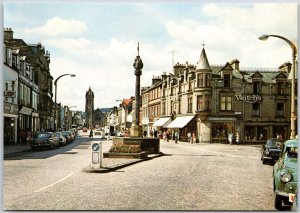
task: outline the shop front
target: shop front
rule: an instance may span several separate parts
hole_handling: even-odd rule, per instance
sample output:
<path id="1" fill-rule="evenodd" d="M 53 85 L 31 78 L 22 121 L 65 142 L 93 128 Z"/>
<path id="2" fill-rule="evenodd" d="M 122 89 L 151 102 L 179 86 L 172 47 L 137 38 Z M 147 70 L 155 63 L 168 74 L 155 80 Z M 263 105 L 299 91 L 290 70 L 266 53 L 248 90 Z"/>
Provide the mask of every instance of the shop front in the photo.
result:
<path id="1" fill-rule="evenodd" d="M 175 131 L 179 132 L 179 141 L 184 141 L 188 142 L 187 134 L 189 133 L 197 135 L 197 128 L 196 122 L 194 114 L 193 116 L 185 116 L 177 117 L 167 126 L 166 126 L 169 130 L 172 136 L 172 140 L 175 132 Z M 197 141 L 198 143 L 198 138 Z"/>
<path id="2" fill-rule="evenodd" d="M 16 144 L 17 142 L 18 135 L 17 134 L 17 130 L 18 108 L 16 105 L 8 103 L 4 103 L 4 116 L 3 121 L 4 139 L 4 143 L 5 145 L 9 145 Z"/>
<path id="3" fill-rule="evenodd" d="M 32 120 L 31 116 L 32 118 L 32 113 L 33 109 L 32 108 L 24 107 L 24 106 L 20 109 L 19 114 L 19 131 L 24 130 L 28 130 L 32 131 Z"/>
<path id="4" fill-rule="evenodd" d="M 166 129 L 167 127 L 171 122 L 171 117 L 164 117 L 160 118 L 154 122 L 153 126 L 158 133 L 158 135 L 162 138 L 163 133 Z"/>
<path id="5" fill-rule="evenodd" d="M 209 121 L 211 121 L 212 127 L 211 138 L 211 142 L 218 143 L 228 143 L 228 135 L 229 133 L 233 133 L 234 135 L 239 134 L 240 134 L 238 130 L 236 128 L 236 118 L 219 118 L 211 117 L 210 116 Z"/>

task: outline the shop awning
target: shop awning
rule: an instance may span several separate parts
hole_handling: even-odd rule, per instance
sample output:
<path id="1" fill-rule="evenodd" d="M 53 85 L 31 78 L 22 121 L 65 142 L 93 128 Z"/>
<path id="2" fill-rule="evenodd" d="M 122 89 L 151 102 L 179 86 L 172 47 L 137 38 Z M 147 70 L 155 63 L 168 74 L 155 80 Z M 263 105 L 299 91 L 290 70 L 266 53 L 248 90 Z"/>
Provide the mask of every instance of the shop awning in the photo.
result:
<path id="1" fill-rule="evenodd" d="M 152 125 L 155 126 L 162 127 L 163 126 L 167 124 L 167 123 L 171 121 L 171 118 L 169 117 L 166 117 L 162 118 L 158 119 L 160 120 L 154 121 L 156 122 Z"/>
<path id="2" fill-rule="evenodd" d="M 182 128 L 188 124 L 194 117 L 195 116 L 181 116 L 183 117 L 178 117 L 167 126 L 167 128 Z"/>

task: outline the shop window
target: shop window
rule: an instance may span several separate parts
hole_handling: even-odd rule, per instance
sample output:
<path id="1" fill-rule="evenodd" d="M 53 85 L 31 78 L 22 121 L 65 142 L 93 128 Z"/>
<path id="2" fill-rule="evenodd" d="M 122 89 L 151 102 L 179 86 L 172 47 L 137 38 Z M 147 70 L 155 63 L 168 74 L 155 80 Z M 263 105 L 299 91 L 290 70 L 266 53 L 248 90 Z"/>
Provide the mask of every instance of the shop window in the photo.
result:
<path id="1" fill-rule="evenodd" d="M 261 92 L 261 83 L 256 81 L 257 82 L 253 82 L 253 93 L 256 94 L 260 94 Z"/>
<path id="2" fill-rule="evenodd" d="M 224 76 L 224 87 L 230 87 L 230 75 L 226 74 Z"/>
<path id="3" fill-rule="evenodd" d="M 283 117 L 284 115 L 284 104 L 282 103 L 277 103 L 277 116 L 279 117 Z"/>
<path id="4" fill-rule="evenodd" d="M 255 103 L 253 104 L 252 115 L 255 116 L 259 116 L 260 114 L 260 104 L 259 103 Z"/>
<path id="5" fill-rule="evenodd" d="M 231 111 L 232 109 L 232 97 L 228 97 L 230 96 L 226 97 L 221 97 L 221 103 L 220 110 L 223 111 Z"/>

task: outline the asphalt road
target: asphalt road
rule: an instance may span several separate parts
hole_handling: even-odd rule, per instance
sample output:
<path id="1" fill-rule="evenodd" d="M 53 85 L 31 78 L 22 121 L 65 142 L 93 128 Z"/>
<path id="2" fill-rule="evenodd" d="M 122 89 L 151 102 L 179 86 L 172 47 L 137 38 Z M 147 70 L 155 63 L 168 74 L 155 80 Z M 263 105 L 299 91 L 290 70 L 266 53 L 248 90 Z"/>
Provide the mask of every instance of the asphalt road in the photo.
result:
<path id="1" fill-rule="evenodd" d="M 87 173 L 82 170 L 89 165 L 91 160 L 91 152 L 87 135 L 78 138 L 73 143 L 55 150 L 31 152 L 3 160 L 3 205 L 5 210 L 199 210 L 213 211 L 218 210 L 235 210 L 274 211 L 274 195 L 272 189 L 272 165 L 262 165 L 260 159 L 260 148 L 256 146 L 244 146 L 221 144 L 194 144 L 166 142 L 161 142 L 161 150 L 165 155 L 151 160 L 138 163 L 110 173 Z M 103 145 L 104 150 L 108 150 L 112 141 L 105 141 Z"/>

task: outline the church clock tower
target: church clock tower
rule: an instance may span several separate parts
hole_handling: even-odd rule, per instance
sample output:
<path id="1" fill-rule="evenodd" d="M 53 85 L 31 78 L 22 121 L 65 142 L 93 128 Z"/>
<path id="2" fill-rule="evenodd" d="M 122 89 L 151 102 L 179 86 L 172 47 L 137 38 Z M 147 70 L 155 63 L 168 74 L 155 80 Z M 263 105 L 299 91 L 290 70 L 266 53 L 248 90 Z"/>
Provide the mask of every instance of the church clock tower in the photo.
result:
<path id="1" fill-rule="evenodd" d="M 89 86 L 89 90 L 86 93 L 85 97 L 86 97 L 85 109 L 86 117 L 86 121 L 85 123 L 87 128 L 93 128 L 94 124 L 94 94 L 90 87 Z"/>

